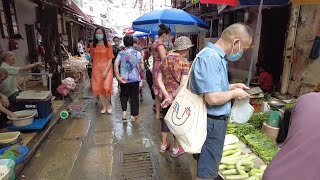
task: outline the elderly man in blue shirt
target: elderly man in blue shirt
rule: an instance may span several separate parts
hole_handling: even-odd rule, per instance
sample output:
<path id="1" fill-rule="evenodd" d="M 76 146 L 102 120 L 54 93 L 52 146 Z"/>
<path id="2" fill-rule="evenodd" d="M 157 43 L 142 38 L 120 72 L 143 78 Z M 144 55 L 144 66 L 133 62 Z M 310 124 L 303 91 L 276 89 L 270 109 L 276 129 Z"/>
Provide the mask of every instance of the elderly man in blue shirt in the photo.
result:
<path id="1" fill-rule="evenodd" d="M 250 48 L 252 41 L 252 30 L 246 25 L 241 23 L 237 23 L 230 26 L 224 30 L 219 40 L 215 44 L 209 43 L 200 53 L 197 60 L 194 62 L 191 79 L 191 88 L 194 93 L 199 94 L 204 94 L 205 100 L 207 104 L 207 137 L 200 154 L 194 155 L 194 159 L 198 162 L 192 162 L 191 171 L 193 179 L 215 179 L 218 175 L 218 169 L 222 155 L 227 125 L 227 118 L 231 109 L 231 99 L 244 100 L 250 97 L 248 93 L 244 91 L 250 88 L 241 83 L 237 84 L 229 84 L 228 77 L 228 72 L 227 65 L 228 61 L 236 61 L 240 59 L 244 51 Z"/>

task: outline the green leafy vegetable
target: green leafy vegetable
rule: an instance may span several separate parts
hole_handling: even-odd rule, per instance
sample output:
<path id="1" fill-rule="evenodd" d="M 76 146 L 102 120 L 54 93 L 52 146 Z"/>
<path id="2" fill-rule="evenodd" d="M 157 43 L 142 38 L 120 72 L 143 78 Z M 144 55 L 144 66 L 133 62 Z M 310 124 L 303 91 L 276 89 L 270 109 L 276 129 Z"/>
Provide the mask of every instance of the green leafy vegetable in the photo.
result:
<path id="1" fill-rule="evenodd" d="M 288 109 L 293 108 L 293 107 L 296 103 L 296 99 L 293 99 L 292 101 L 287 104 L 286 105 L 284 108 L 284 109 Z"/>
<path id="2" fill-rule="evenodd" d="M 248 122 L 250 124 L 255 127 L 255 128 L 259 130 L 260 129 L 262 128 L 263 122 L 267 121 L 268 117 L 269 117 L 269 113 L 257 112 L 259 113 L 253 113 L 253 114 L 250 118 Z"/>
<path id="3" fill-rule="evenodd" d="M 278 153 L 279 149 L 274 141 L 269 138 L 264 134 L 260 132 L 256 133 L 254 133 L 246 135 L 245 137 L 247 145 L 249 146 L 252 151 L 262 159 L 265 163 L 269 163 L 277 153 Z"/>
<path id="4" fill-rule="evenodd" d="M 253 133 L 257 131 L 253 125 L 246 123 L 248 124 L 241 124 L 229 123 L 228 126 L 227 130 L 227 134 L 233 134 L 238 137 L 241 141 L 245 143 L 245 139 L 244 136 L 248 134 Z"/>

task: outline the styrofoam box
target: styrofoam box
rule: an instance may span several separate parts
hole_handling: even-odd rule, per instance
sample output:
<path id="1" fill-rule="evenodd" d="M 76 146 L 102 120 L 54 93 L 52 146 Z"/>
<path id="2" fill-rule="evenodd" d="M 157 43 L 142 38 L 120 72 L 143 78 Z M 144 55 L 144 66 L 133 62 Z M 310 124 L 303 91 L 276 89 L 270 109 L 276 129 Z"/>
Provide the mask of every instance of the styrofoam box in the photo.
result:
<path id="1" fill-rule="evenodd" d="M 47 99 L 50 95 L 51 97 L 51 92 L 49 91 L 39 91 L 27 90 L 29 91 L 24 91 L 20 93 L 17 97 L 18 100 L 31 100 L 29 99 L 36 100 L 42 100 Z"/>

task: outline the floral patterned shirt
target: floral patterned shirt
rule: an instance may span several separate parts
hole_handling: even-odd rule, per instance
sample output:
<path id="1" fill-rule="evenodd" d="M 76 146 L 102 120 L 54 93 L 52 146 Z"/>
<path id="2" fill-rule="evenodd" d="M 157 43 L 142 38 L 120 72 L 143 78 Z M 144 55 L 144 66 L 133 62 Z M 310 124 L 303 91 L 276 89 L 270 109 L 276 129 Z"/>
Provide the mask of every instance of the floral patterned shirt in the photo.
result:
<path id="1" fill-rule="evenodd" d="M 121 77 L 125 77 L 127 81 L 127 83 L 139 82 L 141 81 L 140 74 L 140 64 L 144 63 L 143 62 L 143 58 L 140 52 L 139 52 L 132 47 L 128 47 L 121 51 L 119 52 L 115 61 L 115 62 L 120 64 L 120 75 Z"/>
<path id="2" fill-rule="evenodd" d="M 161 74 L 162 72 L 163 80 L 164 84 L 167 91 L 170 95 L 173 95 L 174 91 L 179 87 L 182 75 L 188 75 L 190 67 L 189 63 L 186 61 L 184 57 L 176 55 L 168 55 L 162 62 L 160 66 Z M 163 98 L 162 92 L 160 95 Z"/>

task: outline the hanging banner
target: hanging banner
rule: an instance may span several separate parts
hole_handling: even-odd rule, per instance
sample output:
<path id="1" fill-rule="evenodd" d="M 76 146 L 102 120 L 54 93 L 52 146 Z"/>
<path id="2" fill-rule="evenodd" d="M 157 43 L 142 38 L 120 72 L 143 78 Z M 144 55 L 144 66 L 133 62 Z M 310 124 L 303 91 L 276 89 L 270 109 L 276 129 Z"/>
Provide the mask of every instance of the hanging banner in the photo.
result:
<path id="1" fill-rule="evenodd" d="M 200 0 L 200 3 L 215 4 L 222 4 L 232 6 L 237 6 L 239 2 L 239 0 Z"/>
<path id="2" fill-rule="evenodd" d="M 227 6 L 228 5 L 222 4 L 218 4 L 217 6 L 218 14 L 220 14 Z"/>

